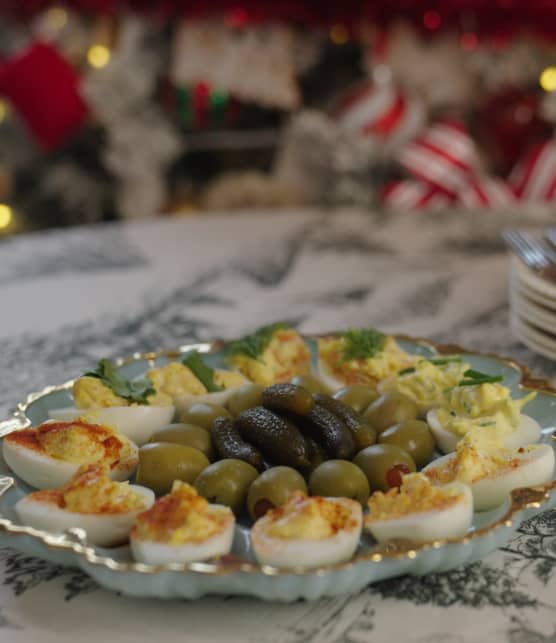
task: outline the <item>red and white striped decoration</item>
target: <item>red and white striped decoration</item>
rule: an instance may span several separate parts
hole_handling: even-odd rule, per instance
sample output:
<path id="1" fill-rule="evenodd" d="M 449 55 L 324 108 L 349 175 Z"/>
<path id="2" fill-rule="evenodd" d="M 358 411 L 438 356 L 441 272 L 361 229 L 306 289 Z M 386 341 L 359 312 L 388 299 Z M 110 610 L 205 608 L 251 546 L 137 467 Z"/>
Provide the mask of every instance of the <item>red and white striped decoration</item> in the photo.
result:
<path id="1" fill-rule="evenodd" d="M 510 175 L 509 182 L 518 198 L 527 201 L 550 201 L 556 199 L 556 141 L 552 140 L 535 146 L 517 166 Z"/>
<path id="2" fill-rule="evenodd" d="M 474 143 L 462 125 L 454 120 L 431 125 L 423 134 L 412 141 L 402 149 L 399 155 L 399 161 L 412 175 L 449 193 L 455 195 L 469 184 L 470 177 L 478 165 L 478 158 Z"/>
<path id="3" fill-rule="evenodd" d="M 455 200 L 454 196 L 429 184 L 420 181 L 408 179 L 390 184 L 384 191 L 382 196 L 384 205 L 390 209 L 415 211 L 427 209 L 428 210 L 435 210 L 442 209 L 453 204 Z"/>
<path id="4" fill-rule="evenodd" d="M 405 143 L 421 129 L 425 120 L 425 111 L 422 103 L 415 99 L 406 97 L 389 84 L 376 84 L 370 81 L 359 84 L 338 99 L 332 111 L 333 116 L 344 130 L 351 133 L 360 133 L 364 135 L 375 135 L 387 140 L 393 146 Z"/>
<path id="5" fill-rule="evenodd" d="M 461 206 L 465 208 L 489 208 L 504 207 L 517 200 L 513 192 L 506 182 L 498 178 L 487 176 L 479 176 L 471 179 L 469 183 L 458 193 L 458 201 Z"/>

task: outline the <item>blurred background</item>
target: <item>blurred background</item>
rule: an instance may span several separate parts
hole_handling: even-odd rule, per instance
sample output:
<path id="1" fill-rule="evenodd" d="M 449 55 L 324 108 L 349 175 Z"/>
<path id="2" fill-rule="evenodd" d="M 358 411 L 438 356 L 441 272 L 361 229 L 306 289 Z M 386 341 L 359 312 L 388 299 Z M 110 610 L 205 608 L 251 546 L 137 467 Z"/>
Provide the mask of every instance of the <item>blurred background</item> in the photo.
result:
<path id="1" fill-rule="evenodd" d="M 257 0 L 69 0 L 0 0 L 0 237 L 31 230 L 118 219 L 136 219 L 153 216 L 204 216 L 207 212 L 262 207 L 355 205 L 360 207 L 420 211 L 443 209 L 556 208 L 556 0 L 353 0 L 335 1 Z"/>

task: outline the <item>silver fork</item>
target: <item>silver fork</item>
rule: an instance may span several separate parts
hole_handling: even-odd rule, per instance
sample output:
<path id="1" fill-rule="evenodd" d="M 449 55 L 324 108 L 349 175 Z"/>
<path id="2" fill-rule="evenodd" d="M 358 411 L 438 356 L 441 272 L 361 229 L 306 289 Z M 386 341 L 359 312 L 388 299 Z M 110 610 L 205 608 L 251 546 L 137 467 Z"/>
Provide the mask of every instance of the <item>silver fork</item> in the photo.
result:
<path id="1" fill-rule="evenodd" d="M 540 276 L 556 283 L 556 256 L 545 245 L 538 241 L 527 232 L 513 229 L 504 231 L 502 235 L 510 249 L 530 268 Z"/>
<path id="2" fill-rule="evenodd" d="M 556 256 L 556 227 L 548 227 L 544 232 L 544 236 L 550 245 L 551 250 Z"/>

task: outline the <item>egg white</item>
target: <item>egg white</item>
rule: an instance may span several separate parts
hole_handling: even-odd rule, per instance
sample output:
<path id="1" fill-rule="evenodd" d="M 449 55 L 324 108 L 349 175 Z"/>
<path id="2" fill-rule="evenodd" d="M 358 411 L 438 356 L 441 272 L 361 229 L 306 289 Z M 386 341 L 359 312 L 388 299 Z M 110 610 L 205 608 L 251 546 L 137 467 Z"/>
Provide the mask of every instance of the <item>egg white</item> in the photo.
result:
<path id="1" fill-rule="evenodd" d="M 532 450 L 521 453 L 512 450 L 512 457 L 521 461 L 519 466 L 508 470 L 502 470 L 496 475 L 492 475 L 474 482 L 470 485 L 473 497 L 474 511 L 483 511 L 495 508 L 506 500 L 513 489 L 524 487 L 530 487 L 547 483 L 553 478 L 555 461 L 554 449 L 550 445 L 544 444 L 536 444 Z M 452 452 L 435 460 L 423 469 L 423 473 L 442 467 L 457 455 Z"/>
<path id="2" fill-rule="evenodd" d="M 357 548 L 362 530 L 362 511 L 360 503 L 346 498 L 328 498 L 326 499 L 340 504 L 349 509 L 351 518 L 356 522 L 354 528 L 340 530 L 333 536 L 322 539 L 286 539 L 269 536 L 266 530 L 272 520 L 268 513 L 254 523 L 250 534 L 253 551 L 259 563 L 279 567 L 300 567 L 313 568 L 333 564 L 345 562 L 351 559 Z"/>
<path id="3" fill-rule="evenodd" d="M 86 531 L 88 541 L 92 544 L 100 546 L 112 546 L 124 543 L 128 540 L 129 531 L 133 525 L 138 514 L 151 507 L 155 499 L 154 493 L 150 489 L 137 485 L 130 485 L 130 489 L 132 489 L 143 497 L 144 503 L 143 508 L 121 513 L 93 513 L 87 514 L 68 511 L 48 502 L 41 501 L 27 495 L 13 506 L 20 523 L 42 530 L 55 533 L 61 533 L 72 527 L 79 527 Z"/>
<path id="4" fill-rule="evenodd" d="M 540 437 L 541 429 L 539 423 L 534 419 L 524 414 L 520 414 L 520 423 L 515 431 L 505 436 L 502 442 L 503 447 L 512 449 L 516 448 L 537 442 Z M 427 414 L 426 419 L 438 447 L 444 453 L 449 453 L 455 450 L 457 444 L 462 437 L 444 428 L 440 422 L 437 415 L 437 409 L 431 409 Z"/>
<path id="5" fill-rule="evenodd" d="M 314 374 L 315 378 L 321 382 L 330 392 L 332 394 L 342 388 L 346 387 L 348 383 L 344 381 L 332 374 L 327 365 L 322 359 L 319 359 Z"/>
<path id="6" fill-rule="evenodd" d="M 429 541 L 441 539 L 461 537 L 466 534 L 471 525 L 473 514 L 473 501 L 471 489 L 467 485 L 457 482 L 445 485 L 446 489 L 455 489 L 463 496 L 455 503 L 446 508 L 421 512 L 416 512 L 397 518 L 365 522 L 365 527 L 377 541 L 382 542 L 390 539 L 401 538 L 407 538 L 417 541 Z"/>
<path id="7" fill-rule="evenodd" d="M 4 460 L 14 474 L 31 486 L 38 489 L 50 489 L 60 487 L 76 474 L 81 464 L 62 460 L 26 447 L 10 440 L 8 435 L 2 440 L 2 452 Z M 129 478 L 135 470 L 138 464 L 138 449 L 136 445 L 130 442 L 130 455 L 128 459 L 119 461 L 115 466 L 109 470 L 108 475 L 112 480 L 123 481 Z"/>
<path id="8" fill-rule="evenodd" d="M 74 407 L 49 410 L 49 418 L 61 421 L 72 421 L 82 416 L 92 423 L 96 423 L 110 426 L 140 446 L 149 441 L 156 429 L 161 427 L 171 422 L 175 412 L 174 406 L 159 406 L 138 405 L 134 406 L 118 406 L 95 409 L 78 409 Z"/>
<path id="9" fill-rule="evenodd" d="M 224 406 L 233 393 L 239 389 L 243 384 L 241 386 L 235 387 L 222 391 L 197 395 L 189 394 L 179 396 L 174 399 L 175 406 L 178 413 L 185 411 L 194 403 L 206 403 L 220 406 Z M 244 384 L 248 382 L 247 379 Z"/>
<path id="10" fill-rule="evenodd" d="M 152 565 L 157 565 L 173 563 L 186 563 L 206 560 L 210 558 L 221 556 L 229 553 L 233 542 L 235 521 L 233 512 L 223 505 L 209 504 L 209 512 L 212 508 L 226 513 L 226 520 L 221 531 L 202 541 L 183 543 L 177 545 L 155 541 L 142 539 L 138 537 L 134 530 L 130 533 L 130 546 L 133 557 L 136 561 Z"/>

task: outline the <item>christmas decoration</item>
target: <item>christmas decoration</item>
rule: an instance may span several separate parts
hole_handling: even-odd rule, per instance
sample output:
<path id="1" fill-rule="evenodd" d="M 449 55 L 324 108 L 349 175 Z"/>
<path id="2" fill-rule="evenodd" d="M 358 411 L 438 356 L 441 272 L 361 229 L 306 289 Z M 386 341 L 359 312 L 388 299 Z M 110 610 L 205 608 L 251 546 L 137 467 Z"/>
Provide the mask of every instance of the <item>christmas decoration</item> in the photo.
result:
<path id="1" fill-rule="evenodd" d="M 274 24 L 246 29 L 230 29 L 223 23 L 215 21 L 186 21 L 179 27 L 174 41 L 173 54 L 170 76 L 176 86 L 205 82 L 219 91 L 230 93 L 245 101 L 252 101 L 267 107 L 288 110 L 292 110 L 299 106 L 300 96 L 297 86 L 293 53 L 295 34 L 289 27 Z"/>
<path id="2" fill-rule="evenodd" d="M 508 212 L 554 203 L 556 100 L 556 4 L 506 0 L 469 0 L 350 0 L 346 3 L 254 0 L 138 2 L 134 0 L 25 0 L 0 5 L 0 203 L 11 218 L 4 231 L 33 227 L 146 216 L 188 210 L 283 206 L 295 203 L 333 206 L 344 203 L 409 210 L 500 208 Z"/>
<path id="3" fill-rule="evenodd" d="M 0 67 L 0 96 L 6 97 L 22 117 L 38 143 L 46 150 L 56 147 L 64 142 L 82 127 L 87 116 L 87 108 L 79 93 L 77 73 L 52 45 L 37 42 L 18 55 L 4 62 Z"/>
<path id="4" fill-rule="evenodd" d="M 394 148 L 404 143 L 415 135 L 422 127 L 425 121 L 425 110 L 420 101 L 405 96 L 394 88 L 390 83 L 382 83 L 378 84 L 371 81 L 366 81 L 352 88 L 338 99 L 332 110 L 332 114 L 342 130 L 350 134 L 372 135 L 381 138 L 389 147 Z"/>
<path id="5" fill-rule="evenodd" d="M 512 173 L 509 180 L 518 198 L 527 201 L 551 201 L 556 199 L 556 141 L 552 140 L 543 143 L 534 147 Z"/>

